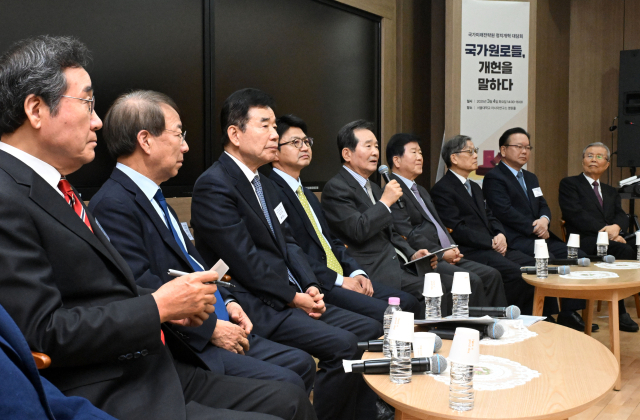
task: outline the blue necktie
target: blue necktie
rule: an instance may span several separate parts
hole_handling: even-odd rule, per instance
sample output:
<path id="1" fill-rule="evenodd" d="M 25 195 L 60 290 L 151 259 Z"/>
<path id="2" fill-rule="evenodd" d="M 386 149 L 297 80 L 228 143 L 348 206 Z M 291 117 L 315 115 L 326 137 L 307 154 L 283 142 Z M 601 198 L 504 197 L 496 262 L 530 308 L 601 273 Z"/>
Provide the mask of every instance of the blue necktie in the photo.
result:
<path id="1" fill-rule="evenodd" d="M 174 227 L 170 217 L 166 201 L 160 189 L 158 189 L 154 197 L 164 212 L 166 223 L 181 250 L 189 262 L 195 272 L 204 270 L 201 267 L 188 253 L 180 238 L 179 234 Z M 216 290 L 215 294 L 216 302 L 214 305 L 216 315 L 219 320 L 229 321 L 229 316 L 225 304 L 219 292 Z"/>
<path id="2" fill-rule="evenodd" d="M 469 194 L 469 195 L 473 197 L 472 191 L 470 183 L 471 182 L 467 179 L 464 184 L 464 185 L 467 190 Z"/>
<path id="3" fill-rule="evenodd" d="M 275 234 L 270 216 L 268 211 L 261 184 L 259 177 L 259 175 L 256 175 L 252 182 L 260 202 L 263 213 L 267 221 L 271 231 L 275 238 Z M 299 284 L 290 271 L 288 267 L 287 269 L 288 277 L 290 282 L 293 284 L 302 292 L 302 289 Z"/>
<path id="4" fill-rule="evenodd" d="M 523 173 L 522 171 L 519 171 L 516 176 L 519 183 L 523 189 L 526 197 L 529 200 L 528 194 L 526 186 L 524 182 Z"/>

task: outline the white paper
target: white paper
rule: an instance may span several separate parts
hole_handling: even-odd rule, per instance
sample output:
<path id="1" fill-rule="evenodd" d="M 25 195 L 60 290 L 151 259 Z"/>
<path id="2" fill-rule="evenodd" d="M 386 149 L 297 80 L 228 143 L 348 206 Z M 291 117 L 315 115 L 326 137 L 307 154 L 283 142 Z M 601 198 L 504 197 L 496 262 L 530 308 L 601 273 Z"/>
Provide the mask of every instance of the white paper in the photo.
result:
<path id="1" fill-rule="evenodd" d="M 277 206 L 275 207 L 274 211 L 277 217 L 280 224 L 282 224 L 287 217 L 288 216 L 286 211 L 282 203 L 282 202 Z"/>
<path id="2" fill-rule="evenodd" d="M 442 323 L 466 323 L 470 324 L 491 325 L 495 320 L 486 314 L 485 316 L 481 317 L 457 318 L 453 318 L 449 317 L 440 319 L 414 320 L 414 324 L 417 325 L 433 324 Z"/>
<path id="3" fill-rule="evenodd" d="M 218 279 L 222 281 L 222 277 L 226 274 L 229 269 L 228 265 L 221 259 L 219 259 L 210 270 L 215 272 L 219 275 Z"/>
<path id="4" fill-rule="evenodd" d="M 187 222 L 182 222 L 181 225 L 183 229 L 189 240 L 194 240 L 194 239 L 189 229 Z"/>
<path id="5" fill-rule="evenodd" d="M 426 258 L 430 258 L 438 254 L 454 248 L 455 248 L 459 247 L 455 244 L 453 244 L 449 246 L 449 247 L 438 250 L 430 253 L 426 255 L 411 261 L 406 262 L 405 265 L 416 263 L 416 262 Z"/>
<path id="6" fill-rule="evenodd" d="M 534 195 L 534 197 L 538 197 L 543 196 L 543 194 L 540 187 L 536 187 L 538 188 L 533 188 L 532 191 Z"/>
<path id="7" fill-rule="evenodd" d="M 548 317 L 544 316 L 538 316 L 524 315 L 520 315 L 519 319 L 517 320 L 522 320 L 523 324 L 525 327 L 529 327 L 533 325 L 538 322 L 542 321 Z"/>

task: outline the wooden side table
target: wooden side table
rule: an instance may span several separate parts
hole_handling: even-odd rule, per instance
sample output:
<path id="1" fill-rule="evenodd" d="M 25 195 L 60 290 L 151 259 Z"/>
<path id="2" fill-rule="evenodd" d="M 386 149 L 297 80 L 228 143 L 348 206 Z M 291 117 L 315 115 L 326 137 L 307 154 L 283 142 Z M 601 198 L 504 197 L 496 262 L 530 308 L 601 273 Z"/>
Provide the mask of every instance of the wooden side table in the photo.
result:
<path id="1" fill-rule="evenodd" d="M 640 269 L 636 270 L 632 269 L 621 270 L 601 269 L 592 264 L 588 267 L 571 266 L 572 272 L 579 271 L 608 271 L 617 273 L 619 278 L 591 279 L 565 279 L 556 274 L 550 275 L 545 279 L 539 279 L 533 275 L 522 275 L 527 282 L 535 287 L 533 315 L 541 316 L 545 297 L 553 297 L 586 299 L 585 320 L 585 333 L 591 336 L 591 327 L 593 319 L 593 309 L 594 301 L 599 300 L 608 301 L 611 349 L 620 366 L 620 345 L 618 301 L 632 295 L 640 292 Z M 621 377 L 619 374 L 614 389 L 619 391 L 621 387 Z"/>
<path id="2" fill-rule="evenodd" d="M 364 375 L 365 381 L 381 398 L 396 408 L 396 420 L 438 419 L 566 419 L 589 408 L 611 390 L 618 376 L 619 366 L 613 354 L 604 346 L 596 340 L 579 332 L 546 322 L 540 322 L 529 328 L 539 335 L 518 343 L 498 346 L 480 346 L 481 354 L 497 356 L 512 360 L 541 373 L 540 377 L 535 378 L 523 385 L 504 390 L 490 391 L 475 391 L 475 409 L 465 412 L 457 412 L 449 408 L 449 387 L 426 374 L 414 374 L 411 383 L 400 385 L 391 382 L 388 375 Z M 439 355 L 448 356 L 451 344 L 451 340 L 444 340 Z M 364 352 L 363 359 L 382 357 L 381 353 Z"/>

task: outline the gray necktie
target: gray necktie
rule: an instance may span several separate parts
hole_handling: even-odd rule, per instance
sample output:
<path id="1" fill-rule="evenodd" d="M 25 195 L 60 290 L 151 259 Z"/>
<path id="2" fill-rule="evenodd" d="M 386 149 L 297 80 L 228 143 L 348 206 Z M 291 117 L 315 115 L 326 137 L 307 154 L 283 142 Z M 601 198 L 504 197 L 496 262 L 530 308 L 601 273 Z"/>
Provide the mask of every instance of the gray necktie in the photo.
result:
<path id="1" fill-rule="evenodd" d="M 377 203 L 376 202 L 374 198 L 370 183 L 370 182 L 368 179 L 365 184 L 365 188 L 367 193 L 373 204 Z"/>
<path id="2" fill-rule="evenodd" d="M 452 244 L 449 240 L 447 235 L 442 228 L 431 212 L 430 212 L 421 196 L 420 195 L 416 183 L 414 182 L 411 187 L 411 190 L 415 196 L 418 202 L 436 228 L 440 243 L 443 248 L 449 247 Z"/>
<path id="3" fill-rule="evenodd" d="M 525 195 L 529 201 L 529 199 L 528 194 L 526 186 L 524 182 L 523 173 L 522 171 L 519 171 L 516 176 L 519 183 L 524 191 Z"/>
<path id="4" fill-rule="evenodd" d="M 468 192 L 470 196 L 473 196 L 471 188 L 470 181 L 467 179 L 464 184 L 464 185 Z"/>

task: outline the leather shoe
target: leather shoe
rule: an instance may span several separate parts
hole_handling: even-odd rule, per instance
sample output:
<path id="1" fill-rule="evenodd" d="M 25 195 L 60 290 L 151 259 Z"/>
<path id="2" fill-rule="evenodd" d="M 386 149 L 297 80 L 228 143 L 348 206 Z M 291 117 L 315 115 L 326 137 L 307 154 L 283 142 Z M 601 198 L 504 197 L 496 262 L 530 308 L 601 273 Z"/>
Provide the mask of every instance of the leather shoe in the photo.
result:
<path id="1" fill-rule="evenodd" d="M 631 332 L 638 332 L 639 328 L 638 324 L 634 321 L 633 321 L 628 313 L 625 313 L 620 315 L 619 322 L 619 329 L 620 331 Z"/>
<path id="2" fill-rule="evenodd" d="M 556 321 L 551 315 L 549 315 L 543 320 L 550 323 L 554 323 L 555 325 Z"/>
<path id="3" fill-rule="evenodd" d="M 557 323 L 564 326 L 580 331 L 585 331 L 585 325 L 584 321 L 580 315 L 575 311 L 562 311 L 558 316 Z M 592 324 L 592 331 L 597 331 L 600 327 L 596 324 Z"/>

